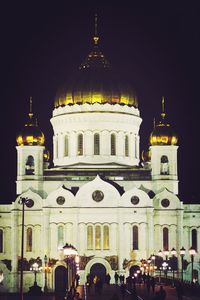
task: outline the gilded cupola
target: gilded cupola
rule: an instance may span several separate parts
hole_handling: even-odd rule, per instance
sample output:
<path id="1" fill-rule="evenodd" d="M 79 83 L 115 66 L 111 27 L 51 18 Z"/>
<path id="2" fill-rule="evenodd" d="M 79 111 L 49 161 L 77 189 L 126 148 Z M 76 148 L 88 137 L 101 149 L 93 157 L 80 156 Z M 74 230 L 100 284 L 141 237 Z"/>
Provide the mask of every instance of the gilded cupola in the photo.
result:
<path id="1" fill-rule="evenodd" d="M 86 58 L 81 64 L 75 73 L 70 76 L 70 78 L 59 90 L 55 98 L 55 103 L 54 101 L 55 108 L 62 106 L 78 104 L 80 105 L 86 103 L 91 104 L 95 103 L 106 104 L 106 103 L 113 104 L 127 105 L 131 106 L 138 107 L 137 98 L 132 88 L 126 83 L 128 82 L 123 82 L 123 76 L 119 77 L 118 71 L 113 69 L 111 65 L 102 52 L 99 47 L 99 37 L 97 31 L 97 16 L 95 16 L 95 33 L 93 39 L 93 47 L 92 49 Z"/>
<path id="2" fill-rule="evenodd" d="M 40 146 L 44 145 L 45 139 L 43 132 L 42 132 L 38 126 L 37 121 L 37 119 L 35 119 L 32 110 L 32 97 L 30 97 L 30 107 L 28 115 L 28 119 L 24 127 L 17 136 L 16 139 L 18 147 L 19 146 L 27 146 L 40 145 Z"/>
<path id="3" fill-rule="evenodd" d="M 178 139 L 177 135 L 176 134 L 169 123 L 170 122 L 167 122 L 165 110 L 165 101 L 163 96 L 162 98 L 162 111 L 160 117 L 159 123 L 157 125 L 154 121 L 154 129 L 150 136 L 150 144 L 153 145 L 177 145 Z"/>

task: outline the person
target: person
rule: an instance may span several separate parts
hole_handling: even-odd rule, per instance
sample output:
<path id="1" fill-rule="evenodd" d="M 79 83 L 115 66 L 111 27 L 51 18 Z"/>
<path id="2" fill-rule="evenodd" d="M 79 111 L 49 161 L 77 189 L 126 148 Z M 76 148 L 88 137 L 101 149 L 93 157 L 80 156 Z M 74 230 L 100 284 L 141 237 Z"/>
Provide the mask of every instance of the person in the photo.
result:
<path id="1" fill-rule="evenodd" d="M 159 292 L 159 300 L 165 300 L 166 296 L 166 292 L 161 284 Z"/>
<path id="2" fill-rule="evenodd" d="M 176 286 L 176 291 L 178 300 L 182 300 L 183 291 L 182 286 L 180 282 L 177 282 L 175 286 Z"/>
<path id="3" fill-rule="evenodd" d="M 80 293 L 78 292 L 76 292 L 75 295 L 74 300 L 82 300 L 80 297 Z"/>
<path id="4" fill-rule="evenodd" d="M 117 272 L 116 271 L 114 276 L 115 280 L 115 283 L 117 286 L 118 282 L 119 276 Z"/>
<path id="5" fill-rule="evenodd" d="M 120 290 L 122 295 L 122 299 L 124 299 L 125 298 L 126 286 L 123 282 L 120 287 Z"/>
<path id="6" fill-rule="evenodd" d="M 151 279 L 151 284 L 153 295 L 155 291 L 155 280 L 153 276 Z"/>
<path id="7" fill-rule="evenodd" d="M 105 279 L 106 282 L 109 286 L 111 278 L 111 277 L 109 273 L 107 273 Z"/>

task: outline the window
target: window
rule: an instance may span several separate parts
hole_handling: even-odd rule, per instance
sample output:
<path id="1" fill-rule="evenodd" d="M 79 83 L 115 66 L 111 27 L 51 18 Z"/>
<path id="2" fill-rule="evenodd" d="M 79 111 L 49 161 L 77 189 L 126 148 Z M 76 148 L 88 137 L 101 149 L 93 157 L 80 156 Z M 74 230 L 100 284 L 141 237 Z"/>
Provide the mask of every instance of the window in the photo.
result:
<path id="1" fill-rule="evenodd" d="M 88 250 L 92 250 L 93 248 L 93 228 L 90 224 L 87 228 L 87 248 Z"/>
<path id="2" fill-rule="evenodd" d="M 29 155 L 27 158 L 25 168 L 25 174 L 28 175 L 33 175 L 34 173 L 34 159 L 32 155 Z"/>
<path id="3" fill-rule="evenodd" d="M 164 227 L 163 230 L 163 249 L 164 251 L 169 250 L 169 232 L 168 228 Z"/>
<path id="4" fill-rule="evenodd" d="M 3 231 L 4 230 L 0 229 L 0 253 L 3 253 Z"/>
<path id="5" fill-rule="evenodd" d="M 192 248 L 196 250 L 197 252 L 197 231 L 198 230 L 194 229 L 192 231 Z"/>
<path id="6" fill-rule="evenodd" d="M 27 230 L 27 235 L 26 250 L 28 252 L 32 252 L 32 228 L 28 227 Z"/>
<path id="7" fill-rule="evenodd" d="M 104 250 L 108 250 L 109 248 L 109 229 L 108 225 L 104 225 L 103 230 L 103 246 Z"/>
<path id="8" fill-rule="evenodd" d="M 138 246 L 138 227 L 137 226 L 133 226 L 133 250 L 138 250 L 139 249 Z"/>
<path id="9" fill-rule="evenodd" d="M 77 153 L 79 156 L 83 155 L 83 134 L 79 134 L 78 137 L 78 146 Z"/>
<path id="10" fill-rule="evenodd" d="M 70 155 L 68 153 L 68 137 L 66 134 L 64 144 L 65 149 L 64 150 L 65 156 L 66 156 Z"/>
<path id="11" fill-rule="evenodd" d="M 115 134 L 111 134 L 111 155 L 116 155 L 116 139 Z"/>
<path id="12" fill-rule="evenodd" d="M 125 156 L 128 157 L 129 155 L 129 142 L 128 135 L 126 135 L 125 138 Z"/>
<path id="13" fill-rule="evenodd" d="M 101 228 L 98 224 L 95 228 L 95 248 L 96 250 L 100 250 L 101 248 Z"/>
<path id="14" fill-rule="evenodd" d="M 57 243 L 58 249 L 61 249 L 64 245 L 64 231 L 63 226 L 58 226 L 58 233 L 57 231 L 58 235 L 58 245 Z"/>
<path id="15" fill-rule="evenodd" d="M 168 157 L 165 155 L 164 154 L 161 158 L 161 175 L 169 175 L 169 166 Z"/>
<path id="16" fill-rule="evenodd" d="M 94 155 L 99 155 L 100 153 L 100 139 L 99 134 L 95 133 L 97 134 L 94 134 Z"/>

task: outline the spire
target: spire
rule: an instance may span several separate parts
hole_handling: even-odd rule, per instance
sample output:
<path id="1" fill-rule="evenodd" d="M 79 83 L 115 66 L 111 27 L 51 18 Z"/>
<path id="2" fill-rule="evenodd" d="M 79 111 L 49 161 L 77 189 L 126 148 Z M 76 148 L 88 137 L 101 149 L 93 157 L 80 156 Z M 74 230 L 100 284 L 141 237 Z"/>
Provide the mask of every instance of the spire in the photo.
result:
<path id="1" fill-rule="evenodd" d="M 97 14 L 95 14 L 95 28 L 93 40 L 94 40 L 94 44 L 97 45 L 98 44 L 99 36 L 98 38 L 97 24 L 97 20 L 98 22 L 97 18 Z"/>
<path id="2" fill-rule="evenodd" d="M 154 116 L 153 123 L 153 129 L 155 129 L 156 125 L 156 121 Z"/>
<path id="3" fill-rule="evenodd" d="M 165 100 L 163 95 L 162 97 L 162 108 L 161 117 L 164 119 L 166 115 L 165 110 Z"/>
<path id="4" fill-rule="evenodd" d="M 29 114 L 28 114 L 30 118 L 31 120 L 33 116 L 32 107 L 32 98 L 30 95 L 29 102 Z"/>

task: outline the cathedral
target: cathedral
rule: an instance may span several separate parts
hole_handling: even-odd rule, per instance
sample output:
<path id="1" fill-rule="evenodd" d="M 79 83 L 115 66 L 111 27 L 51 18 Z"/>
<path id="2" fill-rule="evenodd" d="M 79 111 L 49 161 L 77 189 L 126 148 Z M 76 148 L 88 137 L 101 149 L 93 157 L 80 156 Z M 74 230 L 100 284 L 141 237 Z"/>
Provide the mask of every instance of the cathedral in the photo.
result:
<path id="1" fill-rule="evenodd" d="M 65 245 L 72 245 L 77 252 L 77 265 L 81 284 L 85 283 L 88 274 L 110 274 L 113 283 L 115 272 L 127 276 L 135 269 L 144 269 L 158 276 L 162 272 L 172 277 L 172 267 L 166 267 L 172 257 L 176 256 L 176 267 L 173 271 L 173 276 L 184 280 L 200 282 L 199 252 L 200 248 L 200 204 L 184 204 L 179 198 L 179 186 L 177 158 L 178 138 L 166 115 L 164 97 L 162 101 L 160 118 L 152 127 L 148 149 L 140 151 L 140 128 L 142 121 L 140 114 L 139 103 L 135 91 L 123 78 L 123 74 L 116 74 L 100 49 L 98 36 L 96 28 L 91 51 L 75 72 L 57 92 L 50 121 L 53 128 L 53 151 L 51 155 L 45 147 L 45 137 L 38 124 L 32 108 L 32 99 L 24 128 L 17 135 L 16 142 L 17 162 L 16 199 L 12 204 L 0 204 L 0 291 L 17 292 L 20 288 L 20 272 L 23 267 L 23 291 L 28 291 L 34 280 L 31 263 L 38 259 L 41 267 L 37 275 L 38 285 L 52 291 L 57 290 L 58 278 L 70 276 L 70 268 L 64 254 Z M 163 266 L 156 263 L 162 256 L 165 261 Z M 52 167 L 49 162 L 51 156 L 54 163 Z M 49 267 L 44 272 L 44 265 Z M 26 200 L 22 206 L 22 199 Z"/>

